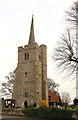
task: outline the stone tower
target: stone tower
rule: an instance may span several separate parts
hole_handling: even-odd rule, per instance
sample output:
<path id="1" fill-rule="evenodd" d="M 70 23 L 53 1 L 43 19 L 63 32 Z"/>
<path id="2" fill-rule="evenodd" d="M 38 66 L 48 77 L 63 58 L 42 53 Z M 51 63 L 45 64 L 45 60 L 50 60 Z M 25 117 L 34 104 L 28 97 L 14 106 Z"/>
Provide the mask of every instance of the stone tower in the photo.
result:
<path id="1" fill-rule="evenodd" d="M 15 78 L 14 82 L 13 99 L 15 99 L 16 103 L 16 107 L 17 106 L 23 107 L 25 102 L 27 102 L 28 105 L 36 103 L 38 105 L 39 105 L 39 101 L 41 97 L 43 100 L 47 100 L 48 102 L 48 91 L 47 74 L 47 49 L 46 45 L 41 45 L 39 46 L 35 41 L 34 30 L 34 26 L 33 15 L 32 18 L 30 32 L 29 40 L 28 45 L 18 47 L 18 62 L 16 70 Z"/>

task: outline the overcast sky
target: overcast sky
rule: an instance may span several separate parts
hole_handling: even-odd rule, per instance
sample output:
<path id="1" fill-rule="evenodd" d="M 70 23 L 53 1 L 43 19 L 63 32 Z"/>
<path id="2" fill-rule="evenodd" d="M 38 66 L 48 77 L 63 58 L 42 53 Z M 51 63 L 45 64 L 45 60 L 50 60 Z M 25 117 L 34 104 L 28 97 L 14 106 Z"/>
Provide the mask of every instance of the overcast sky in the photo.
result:
<path id="1" fill-rule="evenodd" d="M 57 74 L 57 72 L 55 72 L 54 66 L 52 62 L 52 54 L 53 50 L 56 45 L 57 41 L 61 39 L 58 38 L 60 37 L 60 33 L 64 31 L 65 24 L 64 20 L 66 16 L 65 17 L 65 12 L 67 9 L 68 11 L 71 6 L 74 0 L 32 0 L 0 0 L 0 82 L 5 80 L 4 79 L 5 75 L 8 75 L 9 72 L 15 69 L 17 65 L 18 55 L 17 53 L 18 49 L 19 46 L 23 46 L 27 44 L 29 39 L 30 29 L 32 14 L 34 14 L 34 23 L 35 39 L 38 44 L 46 44 L 47 46 L 47 71 L 48 69 L 47 76 L 54 79 L 55 79 L 56 82 L 60 84 L 59 92 L 60 91 L 66 91 L 70 93 L 72 100 L 75 96 L 75 81 L 65 80 L 67 81 L 63 82 L 64 80 L 61 74 Z"/>

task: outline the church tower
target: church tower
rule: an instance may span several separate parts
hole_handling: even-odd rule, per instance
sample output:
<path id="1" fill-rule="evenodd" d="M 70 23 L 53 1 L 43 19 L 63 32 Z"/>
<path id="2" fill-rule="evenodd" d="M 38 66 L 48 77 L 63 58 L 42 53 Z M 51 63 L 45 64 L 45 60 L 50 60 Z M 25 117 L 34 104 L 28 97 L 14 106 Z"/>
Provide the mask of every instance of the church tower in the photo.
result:
<path id="1" fill-rule="evenodd" d="M 48 102 L 48 91 L 47 74 L 47 49 L 46 45 L 41 45 L 39 46 L 35 41 L 34 28 L 34 24 L 33 15 L 32 18 L 30 32 L 29 40 L 28 45 L 18 47 L 18 62 L 15 75 L 14 86 L 13 95 L 13 99 L 15 99 L 16 106 L 18 106 L 23 107 L 25 102 L 29 105 L 36 103 L 38 105 L 39 105 L 39 101 L 42 97 L 43 100 L 47 100 Z"/>

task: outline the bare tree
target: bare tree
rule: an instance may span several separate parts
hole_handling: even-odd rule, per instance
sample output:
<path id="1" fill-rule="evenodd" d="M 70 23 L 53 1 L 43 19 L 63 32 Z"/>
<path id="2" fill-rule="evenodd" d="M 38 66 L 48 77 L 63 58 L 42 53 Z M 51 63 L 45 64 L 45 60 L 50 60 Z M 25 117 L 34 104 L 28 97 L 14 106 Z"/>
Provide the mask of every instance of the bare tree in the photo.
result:
<path id="1" fill-rule="evenodd" d="M 11 72 L 10 72 L 8 76 L 5 76 L 6 82 L 3 82 L 2 85 L 2 96 L 8 96 L 12 97 L 13 87 L 15 74 L 15 70 Z"/>
<path id="2" fill-rule="evenodd" d="M 78 1 L 74 2 L 73 6 L 72 6 L 70 11 L 66 12 L 67 16 L 67 19 L 66 19 L 69 23 L 73 24 L 71 25 L 76 27 L 72 27 L 74 28 L 72 30 L 70 27 L 66 29 L 65 34 L 62 34 L 61 39 L 54 51 L 53 59 L 57 62 L 57 66 L 61 68 L 62 70 L 66 70 L 66 69 L 70 71 L 70 72 L 69 74 L 74 72 L 78 69 L 75 69 L 78 67 L 76 67 L 78 63 L 78 54 L 77 56 L 78 52 L 77 48 L 78 44 L 78 41 L 77 36 L 78 36 L 77 32 L 75 31 L 77 31 L 78 23 Z M 75 33 L 76 32 L 76 35 Z"/>
<path id="3" fill-rule="evenodd" d="M 78 26 L 77 22 L 78 24 L 78 1 L 74 2 L 70 10 L 71 11 L 66 11 L 67 18 L 65 20 L 67 21 L 75 27 L 77 27 Z"/>
<path id="4" fill-rule="evenodd" d="M 71 101 L 70 94 L 67 92 L 62 92 L 61 95 L 61 102 L 64 103 L 66 104 L 64 105 L 68 105 Z"/>
<path id="5" fill-rule="evenodd" d="M 67 70 L 65 69 L 70 70 L 70 73 L 73 73 L 76 69 L 76 64 L 78 63 L 78 59 L 76 55 L 76 44 L 75 40 L 73 36 L 71 36 L 69 29 L 65 32 L 67 32 L 65 35 L 63 34 L 62 33 L 61 40 L 58 44 L 54 51 L 53 59 L 57 62 L 57 66 L 59 69 L 59 67 L 63 70 Z"/>
<path id="6" fill-rule="evenodd" d="M 48 80 L 48 89 L 55 92 L 59 92 L 58 91 L 59 84 L 55 83 L 55 81 L 53 79 L 47 78 Z"/>
<path id="7" fill-rule="evenodd" d="M 70 10 L 71 11 L 66 11 L 67 18 L 64 19 L 68 22 L 69 28 L 67 25 L 67 28 L 64 34 L 62 34 L 61 39 L 54 51 L 53 59 L 55 60 L 57 64 L 57 68 L 60 68 L 62 71 L 67 70 L 68 70 L 66 77 L 68 77 L 68 76 L 73 74 L 74 72 L 75 74 L 74 78 L 76 79 L 76 97 L 78 100 L 78 0 L 75 2 L 74 2 Z"/>

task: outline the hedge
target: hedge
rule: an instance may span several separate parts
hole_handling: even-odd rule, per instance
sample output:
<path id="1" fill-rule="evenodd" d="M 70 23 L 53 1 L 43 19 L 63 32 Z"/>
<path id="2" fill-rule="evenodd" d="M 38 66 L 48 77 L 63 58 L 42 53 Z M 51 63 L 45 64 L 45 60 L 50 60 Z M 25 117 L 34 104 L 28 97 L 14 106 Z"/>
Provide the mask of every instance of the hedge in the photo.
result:
<path id="1" fill-rule="evenodd" d="M 51 108 L 44 106 L 37 108 L 27 108 L 21 111 L 28 117 L 41 118 L 67 118 L 65 119 L 69 118 L 72 118 L 72 114 L 73 112 L 69 110 L 61 109 L 53 107 L 49 107 Z"/>

